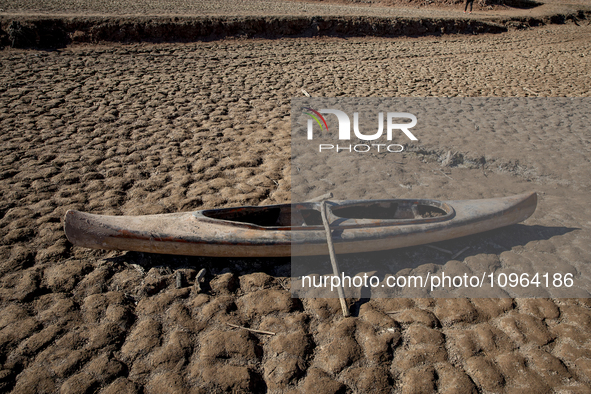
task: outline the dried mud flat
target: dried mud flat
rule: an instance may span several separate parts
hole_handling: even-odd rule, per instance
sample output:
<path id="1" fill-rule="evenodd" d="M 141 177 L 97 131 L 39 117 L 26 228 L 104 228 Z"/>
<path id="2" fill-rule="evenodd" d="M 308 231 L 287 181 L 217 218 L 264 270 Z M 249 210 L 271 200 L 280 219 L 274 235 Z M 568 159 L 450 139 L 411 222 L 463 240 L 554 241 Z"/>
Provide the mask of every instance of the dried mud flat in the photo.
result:
<path id="1" fill-rule="evenodd" d="M 238 205 L 290 201 L 290 97 L 301 96 L 301 88 L 316 96 L 590 96 L 591 26 L 566 25 L 488 36 L 405 39 L 325 39 L 237 40 L 189 44 L 77 46 L 50 52 L 6 49 L 0 53 L 2 68 L 0 79 L 0 217 L 0 386 L 2 391 L 83 393 L 246 392 L 375 392 L 420 393 L 526 392 L 591 393 L 591 302 L 587 299 L 397 299 L 349 300 L 355 317 L 342 318 L 337 300 L 290 298 L 288 261 L 276 259 L 232 259 L 193 258 L 85 250 L 69 245 L 61 224 L 67 208 L 107 214 L 149 214 Z M 488 139 L 486 144 L 462 134 L 426 141 L 423 150 L 406 154 L 396 174 L 400 196 L 454 197 L 458 190 L 476 197 L 507 195 L 530 189 L 540 192 L 539 210 L 526 224 L 530 238 L 518 238 L 507 245 L 502 239 L 478 238 L 455 263 L 432 250 L 415 248 L 413 254 L 441 263 L 493 265 L 500 260 L 560 262 L 574 266 L 591 261 L 589 197 L 589 133 L 553 135 L 546 129 L 538 134 Z M 487 157 L 482 169 L 443 159 L 434 151 L 436 144 L 469 157 Z M 200 268 L 208 269 L 200 292 L 193 284 Z M 227 323 L 275 333 L 274 337 L 234 328 Z M 458 251 L 464 244 L 447 243 L 446 247 Z M 547 232 L 548 228 L 568 229 L 559 233 Z"/>

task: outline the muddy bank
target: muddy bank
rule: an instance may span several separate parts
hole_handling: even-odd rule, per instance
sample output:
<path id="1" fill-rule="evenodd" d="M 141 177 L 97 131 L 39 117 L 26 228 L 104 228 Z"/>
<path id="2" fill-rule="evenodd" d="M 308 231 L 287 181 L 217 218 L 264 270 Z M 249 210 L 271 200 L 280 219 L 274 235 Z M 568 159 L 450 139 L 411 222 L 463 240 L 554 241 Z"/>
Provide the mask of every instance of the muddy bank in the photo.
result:
<path id="1" fill-rule="evenodd" d="M 588 20 L 590 13 L 581 11 L 573 14 L 561 14 L 531 17 L 512 17 L 483 20 L 463 18 L 403 18 L 361 16 L 309 17 L 292 16 L 278 17 L 255 16 L 251 17 L 130 17 L 126 18 L 108 17 L 17 17 L 5 16 L 0 19 L 0 45 L 19 48 L 50 48 L 63 47 L 72 43 L 86 42 L 90 43 L 105 42 L 190 42 L 234 37 L 253 38 L 306 37 L 321 36 L 346 37 L 365 36 L 382 37 L 415 36 L 458 34 L 500 33 L 511 29 Z"/>

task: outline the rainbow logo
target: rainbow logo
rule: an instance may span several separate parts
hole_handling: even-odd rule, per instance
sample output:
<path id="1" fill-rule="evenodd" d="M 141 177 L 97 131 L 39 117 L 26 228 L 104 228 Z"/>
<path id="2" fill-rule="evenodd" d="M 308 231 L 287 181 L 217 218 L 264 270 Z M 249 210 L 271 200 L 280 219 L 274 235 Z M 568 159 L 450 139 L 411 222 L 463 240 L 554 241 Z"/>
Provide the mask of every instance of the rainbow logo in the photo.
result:
<path id="1" fill-rule="evenodd" d="M 328 127 L 326 122 L 323 116 L 317 111 L 313 109 L 308 107 L 304 107 L 304 109 L 309 111 L 311 112 L 304 112 L 305 114 L 310 116 L 317 122 L 321 129 L 321 131 L 323 127 L 322 124 L 323 123 L 326 130 L 327 131 L 328 131 Z M 323 122 L 321 124 L 320 120 L 321 121 Z"/>

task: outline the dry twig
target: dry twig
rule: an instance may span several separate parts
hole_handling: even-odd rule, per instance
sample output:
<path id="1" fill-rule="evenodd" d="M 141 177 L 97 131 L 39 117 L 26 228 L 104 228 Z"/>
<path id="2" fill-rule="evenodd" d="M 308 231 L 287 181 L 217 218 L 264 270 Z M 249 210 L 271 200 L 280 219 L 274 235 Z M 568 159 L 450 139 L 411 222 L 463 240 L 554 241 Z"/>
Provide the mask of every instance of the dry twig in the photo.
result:
<path id="1" fill-rule="evenodd" d="M 430 245 L 425 245 L 425 246 L 435 250 L 437 250 L 451 255 L 454 253 L 450 251 L 436 246 Z"/>
<path id="2" fill-rule="evenodd" d="M 451 180 L 453 180 L 453 178 L 448 175 L 441 169 L 438 170 L 441 171 L 442 174 Z"/>
<path id="3" fill-rule="evenodd" d="M 202 268 L 197 274 L 195 278 L 194 287 L 196 292 L 199 293 L 201 292 L 201 283 L 206 273 L 206 269 L 204 268 Z"/>
<path id="4" fill-rule="evenodd" d="M 455 254 L 451 257 L 452 260 L 456 258 L 469 249 L 469 247 L 465 247 L 465 248 L 461 250 Z"/>
<path id="5" fill-rule="evenodd" d="M 276 333 L 268 331 L 258 330 L 245 327 L 236 325 L 230 323 L 226 323 L 227 325 L 231 327 L 240 329 L 244 329 L 251 332 L 256 333 L 274 336 Z"/>
<path id="6" fill-rule="evenodd" d="M 333 193 L 331 192 L 324 194 L 311 199 L 307 200 L 307 202 L 320 202 L 329 199 L 333 197 Z"/>
<path id="7" fill-rule="evenodd" d="M 176 271 L 175 274 L 175 287 L 178 289 L 182 288 L 183 282 L 183 276 L 181 271 Z"/>

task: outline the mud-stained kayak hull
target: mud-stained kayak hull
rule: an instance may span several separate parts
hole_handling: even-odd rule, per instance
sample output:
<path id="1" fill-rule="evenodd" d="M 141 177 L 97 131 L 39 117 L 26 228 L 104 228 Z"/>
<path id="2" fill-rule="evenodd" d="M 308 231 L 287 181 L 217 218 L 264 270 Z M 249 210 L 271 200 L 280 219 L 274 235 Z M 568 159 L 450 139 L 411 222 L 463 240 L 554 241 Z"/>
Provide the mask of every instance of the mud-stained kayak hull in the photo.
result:
<path id="1" fill-rule="evenodd" d="M 231 257 L 281 257 L 328 254 L 325 229 L 319 219 L 320 203 L 302 203 L 254 207 L 243 207 L 170 214 L 138 216 L 114 216 L 96 215 L 70 210 L 65 215 L 65 230 L 67 237 L 74 245 L 95 249 L 122 250 L 181 255 Z M 447 201 L 408 199 L 329 202 L 329 219 L 336 253 L 354 253 L 387 250 L 436 242 L 474 234 L 518 223 L 530 217 L 536 209 L 537 201 L 536 192 L 508 197 L 474 200 Z"/>

